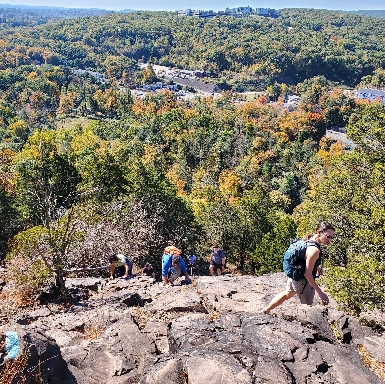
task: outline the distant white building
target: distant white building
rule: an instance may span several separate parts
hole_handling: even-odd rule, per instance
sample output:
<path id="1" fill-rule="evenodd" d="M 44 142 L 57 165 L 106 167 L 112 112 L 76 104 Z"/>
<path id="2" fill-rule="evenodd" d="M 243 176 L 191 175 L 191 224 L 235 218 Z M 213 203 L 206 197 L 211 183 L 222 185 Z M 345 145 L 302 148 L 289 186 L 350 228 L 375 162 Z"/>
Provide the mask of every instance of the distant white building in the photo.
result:
<path id="1" fill-rule="evenodd" d="M 385 91 L 369 88 L 361 88 L 356 91 L 354 97 L 358 99 L 375 100 L 377 99 L 383 101 L 381 102 L 385 102 Z"/>
<path id="2" fill-rule="evenodd" d="M 229 8 L 227 7 L 224 12 L 227 14 L 245 14 L 250 15 L 253 11 L 254 10 L 250 7 L 249 6 L 245 7 Z"/>
<path id="3" fill-rule="evenodd" d="M 256 8 L 256 9 L 255 13 L 259 16 L 270 17 L 276 17 L 279 15 L 277 11 L 275 9 L 265 8 Z"/>
<path id="4" fill-rule="evenodd" d="M 179 10 L 178 13 L 179 16 L 192 16 L 193 12 L 191 9 L 187 9 L 185 10 Z"/>
<path id="5" fill-rule="evenodd" d="M 269 16 L 269 8 L 256 8 L 256 14 L 260 16 Z"/>
<path id="6" fill-rule="evenodd" d="M 257 8 L 255 12 L 250 6 L 240 6 L 242 7 L 230 8 L 227 7 L 224 11 L 215 12 L 212 10 L 207 11 L 203 10 L 193 10 L 189 9 L 183 10 L 177 10 L 179 16 L 193 16 L 203 18 L 212 18 L 216 16 L 223 16 L 228 15 L 240 18 L 241 17 L 256 14 L 260 16 L 271 17 L 276 17 L 280 15 L 275 9 L 265 8 Z"/>

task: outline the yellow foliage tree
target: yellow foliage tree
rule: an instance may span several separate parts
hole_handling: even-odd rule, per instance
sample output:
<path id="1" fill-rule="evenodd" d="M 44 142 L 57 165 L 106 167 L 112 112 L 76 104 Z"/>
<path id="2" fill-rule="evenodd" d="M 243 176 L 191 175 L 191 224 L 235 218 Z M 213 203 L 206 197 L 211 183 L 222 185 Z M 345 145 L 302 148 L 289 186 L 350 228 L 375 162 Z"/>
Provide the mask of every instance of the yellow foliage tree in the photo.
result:
<path id="1" fill-rule="evenodd" d="M 241 180 L 239 176 L 236 174 L 234 170 L 225 170 L 221 172 L 221 173 L 218 180 L 219 184 L 219 189 L 223 195 L 227 195 L 229 198 L 232 197 L 237 197 L 241 195 L 242 188 L 241 184 Z"/>

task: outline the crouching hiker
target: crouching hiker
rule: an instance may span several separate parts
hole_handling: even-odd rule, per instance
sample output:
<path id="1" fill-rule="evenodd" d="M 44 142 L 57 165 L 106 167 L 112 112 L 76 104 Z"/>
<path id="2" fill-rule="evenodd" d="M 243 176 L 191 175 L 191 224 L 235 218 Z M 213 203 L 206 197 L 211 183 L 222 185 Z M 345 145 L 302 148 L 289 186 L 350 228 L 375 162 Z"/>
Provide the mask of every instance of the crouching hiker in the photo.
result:
<path id="1" fill-rule="evenodd" d="M 113 280 L 115 276 L 118 277 L 126 278 L 132 275 L 132 264 L 130 260 L 125 256 L 122 254 L 113 254 L 109 256 L 110 270 L 110 278 Z"/>
<path id="2" fill-rule="evenodd" d="M 150 263 L 146 263 L 145 266 L 142 271 L 142 276 L 144 276 L 151 277 L 155 279 L 155 272 L 151 264 Z"/>
<path id="3" fill-rule="evenodd" d="M 329 303 L 329 298 L 321 289 L 317 284 L 315 280 L 316 276 L 323 274 L 321 264 L 323 260 L 321 245 L 328 245 L 336 235 L 333 227 L 329 222 L 321 221 L 318 225 L 314 234 L 306 235 L 303 240 L 298 240 L 292 243 L 285 253 L 283 265 L 283 269 L 288 277 L 286 290 L 276 295 L 262 312 L 269 313 L 270 311 L 297 294 L 302 304 L 312 305 L 316 291 L 324 306 Z"/>
<path id="4" fill-rule="evenodd" d="M 163 285 L 169 287 L 183 273 L 185 277 L 184 282 L 190 284 L 191 280 L 188 274 L 186 265 L 181 255 L 181 250 L 173 246 L 169 246 L 165 248 L 162 258 L 162 277 Z"/>

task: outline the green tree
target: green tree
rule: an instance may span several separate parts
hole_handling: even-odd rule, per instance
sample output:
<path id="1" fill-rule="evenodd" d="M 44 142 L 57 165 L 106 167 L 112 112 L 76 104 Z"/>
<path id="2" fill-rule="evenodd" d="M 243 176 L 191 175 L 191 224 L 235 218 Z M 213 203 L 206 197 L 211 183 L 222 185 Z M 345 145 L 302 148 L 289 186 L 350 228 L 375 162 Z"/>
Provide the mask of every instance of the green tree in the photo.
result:
<path id="1" fill-rule="evenodd" d="M 76 193 L 76 188 L 80 180 L 80 175 L 65 153 L 59 153 L 55 141 L 55 131 L 39 131 L 32 135 L 23 149 L 18 155 L 15 161 L 15 166 L 17 171 L 16 184 L 16 189 L 17 193 L 16 202 L 19 211 L 24 220 L 28 223 L 37 224 L 48 226 L 50 222 L 55 216 L 58 210 L 68 208 L 73 204 Z"/>
<path id="2" fill-rule="evenodd" d="M 256 266 L 251 257 L 255 250 L 256 245 L 260 242 L 264 234 L 270 230 L 267 218 L 271 208 L 271 203 L 266 189 L 261 184 L 256 184 L 253 189 L 244 192 L 241 198 L 231 198 L 215 191 L 213 187 L 208 188 L 205 192 L 200 191 L 206 194 L 207 201 L 203 203 L 200 199 L 195 204 L 195 214 L 206 235 L 206 241 L 211 244 L 215 243 L 219 243 L 226 252 L 230 261 L 236 263 L 241 270 L 248 270 L 254 272 Z M 195 192 L 197 198 L 198 191 Z"/>
<path id="3" fill-rule="evenodd" d="M 384 261 L 382 249 L 385 245 L 384 237 L 385 225 L 385 196 L 383 187 L 385 180 L 385 164 L 383 154 L 383 150 L 385 143 L 385 137 L 381 128 L 385 126 L 385 107 L 379 103 L 366 106 L 361 114 L 356 113 L 347 128 L 347 133 L 358 144 L 354 152 L 334 157 L 333 165 L 302 205 L 297 210 L 300 232 L 312 229 L 320 218 L 330 221 L 336 226 L 337 238 L 329 248 L 329 260 L 330 274 L 325 278 L 325 282 L 338 301 L 349 309 L 358 312 L 366 308 L 377 308 L 381 309 L 385 308 L 384 294 Z"/>
<path id="4" fill-rule="evenodd" d="M 282 266 L 283 256 L 285 251 L 289 245 L 292 238 L 296 237 L 296 226 L 291 216 L 280 211 L 272 211 L 268 218 L 271 226 L 271 230 L 263 235 L 262 239 L 258 243 L 252 256 L 252 259 L 256 267 L 256 271 L 258 275 L 269 273 L 282 271 Z"/>
<path id="5" fill-rule="evenodd" d="M 8 242 L 17 232 L 19 228 L 19 218 L 16 210 L 13 206 L 13 200 L 10 194 L 6 190 L 4 186 L 0 183 L 0 258 L 3 259 L 8 249 Z"/>

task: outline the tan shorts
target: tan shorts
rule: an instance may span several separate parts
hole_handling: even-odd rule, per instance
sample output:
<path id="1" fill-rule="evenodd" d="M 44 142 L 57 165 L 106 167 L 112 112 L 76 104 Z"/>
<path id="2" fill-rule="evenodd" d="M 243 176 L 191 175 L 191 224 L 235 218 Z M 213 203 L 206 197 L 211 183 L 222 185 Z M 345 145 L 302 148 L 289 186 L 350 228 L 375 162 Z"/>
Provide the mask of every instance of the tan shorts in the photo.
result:
<path id="1" fill-rule="evenodd" d="M 287 283 L 286 287 L 286 291 L 291 292 L 295 292 L 299 298 L 301 303 L 303 304 L 312 305 L 314 299 L 315 291 L 314 289 L 308 282 L 305 278 L 301 279 L 298 281 L 296 281 L 290 278 L 289 277 Z"/>

